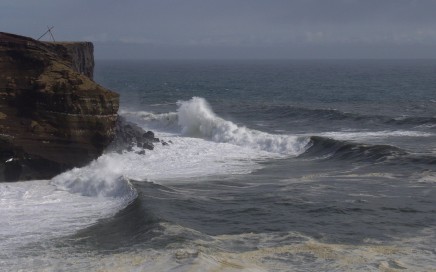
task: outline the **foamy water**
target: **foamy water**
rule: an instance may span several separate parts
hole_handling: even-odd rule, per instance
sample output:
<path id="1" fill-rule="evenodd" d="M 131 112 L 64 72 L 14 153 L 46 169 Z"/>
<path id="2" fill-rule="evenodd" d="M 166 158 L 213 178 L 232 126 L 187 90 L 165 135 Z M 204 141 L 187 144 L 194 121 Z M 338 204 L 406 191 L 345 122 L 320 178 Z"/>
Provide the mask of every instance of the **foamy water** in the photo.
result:
<path id="1" fill-rule="evenodd" d="M 39 181 L 31 181 L 11 183 L 0 183 L 0 213 L 3 217 L 0 221 L 0 251 L 9 258 L 13 258 L 16 250 L 27 245 L 40 243 L 48 240 L 54 238 L 72 234 L 95 223 L 99 219 L 109 217 L 129 204 L 133 200 L 125 197 L 119 198 L 104 198 L 83 196 L 83 189 L 80 194 L 76 194 L 52 184 L 50 181 L 44 180 Z"/>
<path id="2" fill-rule="evenodd" d="M 372 271 L 434 271 L 434 256 L 430 250 L 416 247 L 416 243 L 422 243 L 421 238 L 409 238 L 401 239 L 394 244 L 384 244 L 379 241 L 367 241 L 361 245 L 355 245 L 335 243 L 324 243 L 296 232 L 287 232 L 283 233 L 247 233 L 243 234 L 210 236 L 206 239 L 194 239 L 186 243 L 175 242 L 171 247 L 161 250 L 144 249 L 104 255 L 79 253 L 74 253 L 70 255 L 68 260 L 55 260 L 58 256 L 50 252 L 39 264 L 42 269 L 51 271 L 54 262 L 57 267 L 67 265 L 75 270 L 85 266 L 91 271 L 225 271 L 243 271 L 250 272 L 273 271 Z M 205 237 L 201 233 L 180 226 L 164 223 L 160 225 L 167 237 L 181 234 L 196 237 Z M 422 236 L 433 239 L 434 235 L 433 230 L 426 230 Z M 27 266 L 30 270 L 33 266 Z"/>
<path id="3" fill-rule="evenodd" d="M 279 154 L 296 156 L 304 152 L 307 148 L 309 141 L 309 137 L 299 137 L 291 135 L 281 135 L 271 134 L 241 126 L 217 116 L 204 98 L 194 97 L 190 100 L 177 102 L 178 107 L 177 112 L 173 112 L 160 114 L 155 114 L 148 112 L 141 111 L 137 112 L 123 112 L 129 119 L 141 124 L 147 128 L 161 130 L 186 137 L 192 137 L 205 139 L 220 143 L 227 143 L 256 150 Z"/>
<path id="4" fill-rule="evenodd" d="M 260 167 L 256 161 L 281 157 L 285 154 L 289 156 L 295 156 L 304 151 L 307 140 L 296 137 L 274 135 L 238 126 L 215 115 L 205 100 L 200 98 L 193 98 L 192 100 L 179 103 L 176 119 L 172 113 L 153 117 L 151 121 L 142 112 L 135 115 L 143 117 L 144 128 L 151 122 L 158 120 L 162 126 L 168 125 L 168 117 L 172 117 L 178 124 L 171 124 L 180 128 L 179 133 L 162 133 L 164 140 L 173 142 L 170 146 L 157 145 L 154 151 L 147 151 L 145 155 L 136 154 L 139 149 L 130 152 L 105 154 L 85 167 L 72 169 L 55 177 L 50 181 L 36 181 L 6 184 L 0 184 L 1 203 L 0 210 L 3 218 L 0 231 L 3 236 L 0 246 L 3 250 L 69 234 L 93 224 L 99 219 L 108 217 L 126 206 L 137 197 L 137 193 L 129 180 L 145 180 L 161 183 L 166 181 L 177 182 L 177 179 L 229 174 L 247 174 Z"/>

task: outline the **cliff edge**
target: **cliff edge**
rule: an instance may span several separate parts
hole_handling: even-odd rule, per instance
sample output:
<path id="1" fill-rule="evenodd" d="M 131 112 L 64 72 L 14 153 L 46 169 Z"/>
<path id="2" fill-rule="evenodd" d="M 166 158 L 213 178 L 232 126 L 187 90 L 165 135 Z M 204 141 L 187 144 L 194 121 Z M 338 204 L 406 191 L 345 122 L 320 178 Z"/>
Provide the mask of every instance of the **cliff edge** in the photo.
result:
<path id="1" fill-rule="evenodd" d="M 87 42 L 67 43 L 40 42 L 26 37 L 0 32 L 0 181 L 8 181 L 49 178 L 67 169 L 85 164 L 102 154 L 103 150 L 108 146 L 114 137 L 119 103 L 119 95 L 98 85 L 92 80 L 94 64 L 92 43 Z"/>

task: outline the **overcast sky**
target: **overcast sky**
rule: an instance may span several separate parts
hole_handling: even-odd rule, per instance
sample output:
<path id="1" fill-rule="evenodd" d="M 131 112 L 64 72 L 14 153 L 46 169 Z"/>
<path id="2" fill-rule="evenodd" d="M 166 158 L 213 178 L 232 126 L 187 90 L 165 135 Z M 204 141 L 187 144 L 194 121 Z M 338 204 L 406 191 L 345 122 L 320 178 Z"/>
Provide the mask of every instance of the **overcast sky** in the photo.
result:
<path id="1" fill-rule="evenodd" d="M 115 58 L 119 59 L 146 58 L 160 59 L 165 58 L 436 58 L 436 0 L 123 0 L 0 0 L 0 31 L 8 32 L 37 38 L 46 31 L 47 26 L 54 26 L 54 35 L 57 40 L 80 41 L 85 40 L 94 42 L 96 59 Z"/>

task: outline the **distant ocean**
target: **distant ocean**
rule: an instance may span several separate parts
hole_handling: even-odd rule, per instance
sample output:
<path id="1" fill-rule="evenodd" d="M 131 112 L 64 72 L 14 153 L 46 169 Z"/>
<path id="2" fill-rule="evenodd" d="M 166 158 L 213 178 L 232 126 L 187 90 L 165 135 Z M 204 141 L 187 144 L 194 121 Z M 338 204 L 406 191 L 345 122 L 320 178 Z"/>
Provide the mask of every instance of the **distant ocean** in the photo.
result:
<path id="1" fill-rule="evenodd" d="M 121 94 L 121 115 L 169 143 L 141 156 L 136 149 L 122 153 L 107 153 L 85 167 L 65 172 L 54 179 L 0 184 L 0 271 L 404 271 L 436 271 L 436 60 L 372 60 L 200 61 L 97 61 L 95 81 Z"/>

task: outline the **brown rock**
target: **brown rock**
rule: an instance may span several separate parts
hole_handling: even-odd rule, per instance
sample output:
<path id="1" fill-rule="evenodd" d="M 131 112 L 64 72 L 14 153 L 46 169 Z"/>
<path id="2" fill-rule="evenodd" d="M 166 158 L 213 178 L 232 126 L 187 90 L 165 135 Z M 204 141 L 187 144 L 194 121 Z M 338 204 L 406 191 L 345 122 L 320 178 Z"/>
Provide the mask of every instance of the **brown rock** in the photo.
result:
<path id="1" fill-rule="evenodd" d="M 13 157 L 14 167 L 9 167 L 8 177 L 16 177 L 12 180 L 20 179 L 49 178 L 66 169 L 83 165 L 99 156 L 107 145 L 111 142 L 114 136 L 119 104 L 119 95 L 104 88 L 92 81 L 94 63 L 92 43 L 87 42 L 69 43 L 56 43 L 40 42 L 30 38 L 0 32 L 0 181 L 5 179 L 5 162 Z M 10 173 L 10 169 L 20 169 L 16 163 L 21 163 L 22 174 Z"/>

